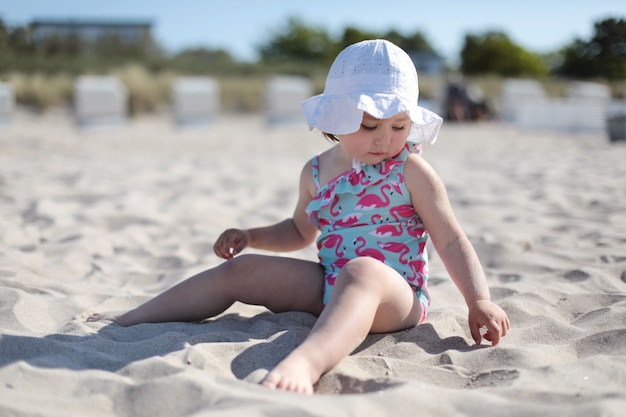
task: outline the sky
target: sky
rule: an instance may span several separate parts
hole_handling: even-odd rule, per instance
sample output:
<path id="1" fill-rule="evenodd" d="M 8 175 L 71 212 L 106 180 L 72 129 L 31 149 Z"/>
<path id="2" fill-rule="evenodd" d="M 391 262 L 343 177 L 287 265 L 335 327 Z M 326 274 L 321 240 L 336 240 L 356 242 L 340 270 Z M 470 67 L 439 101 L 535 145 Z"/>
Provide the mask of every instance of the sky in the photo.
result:
<path id="1" fill-rule="evenodd" d="M 0 3 L 0 17 L 7 25 L 24 25 L 35 19 L 47 18 L 62 19 L 117 19 L 150 21 L 153 25 L 153 35 L 157 42 L 171 53 L 190 47 L 203 47 L 226 50 L 239 60 L 256 61 L 258 47 L 266 43 L 274 34 L 286 31 L 288 18 L 297 18 L 307 25 L 323 29 L 332 36 L 340 36 L 346 26 L 352 26 L 362 30 L 383 33 L 393 29 L 408 36 L 418 31 L 424 34 L 436 51 L 451 63 L 457 61 L 466 34 L 483 34 L 491 29 L 506 33 L 516 44 L 532 52 L 541 53 L 553 51 L 570 43 L 577 38 L 588 40 L 593 35 L 593 23 L 609 17 L 626 18 L 626 0 L 527 0 L 523 1 L 489 0 L 436 0 L 427 2 L 420 0 L 361 0 L 357 1 L 327 0 L 302 1 L 298 0 L 195 0 L 109 0 L 105 1 L 83 0 L 13 0 Z"/>

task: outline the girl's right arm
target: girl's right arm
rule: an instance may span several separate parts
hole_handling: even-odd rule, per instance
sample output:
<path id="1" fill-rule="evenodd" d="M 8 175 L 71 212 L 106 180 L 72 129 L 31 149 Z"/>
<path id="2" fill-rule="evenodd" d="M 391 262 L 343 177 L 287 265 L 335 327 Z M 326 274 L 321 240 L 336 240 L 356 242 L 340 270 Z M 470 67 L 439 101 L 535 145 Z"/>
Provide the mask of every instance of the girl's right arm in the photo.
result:
<path id="1" fill-rule="evenodd" d="M 495 346 L 508 331 L 510 324 L 507 314 L 498 306 L 491 301 L 490 294 L 485 275 L 475 250 L 459 224 L 452 210 L 443 182 L 428 163 L 418 156 L 413 154 L 405 167 L 407 187 L 411 193 L 413 204 L 422 219 L 429 233 L 431 240 L 450 276 L 464 297 L 469 310 L 468 319 L 471 334 L 476 343 L 480 344 L 482 337 L 480 330 L 485 325 L 488 330 L 484 337 Z"/>
<path id="2" fill-rule="evenodd" d="M 214 250 L 217 255 L 225 259 L 231 259 L 247 247 L 280 252 L 298 250 L 311 244 L 317 236 L 318 230 L 309 222 L 305 209 L 313 197 L 315 190 L 312 172 L 311 160 L 303 168 L 300 176 L 298 201 L 292 217 L 275 224 L 269 226 L 247 229 L 229 229 L 223 232 L 214 245 Z"/>

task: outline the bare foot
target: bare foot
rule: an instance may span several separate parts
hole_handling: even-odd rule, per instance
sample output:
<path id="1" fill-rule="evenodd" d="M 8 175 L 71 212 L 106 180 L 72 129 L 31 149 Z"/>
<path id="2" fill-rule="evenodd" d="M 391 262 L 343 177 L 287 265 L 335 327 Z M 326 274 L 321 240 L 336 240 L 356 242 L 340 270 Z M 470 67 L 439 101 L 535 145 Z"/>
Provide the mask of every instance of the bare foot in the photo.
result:
<path id="1" fill-rule="evenodd" d="M 120 316 L 121 316 L 125 313 L 122 312 L 108 312 L 104 313 L 92 313 L 86 320 L 86 322 L 109 321 L 111 321 L 117 323 Z"/>
<path id="2" fill-rule="evenodd" d="M 264 386 L 271 389 L 280 389 L 297 393 L 310 394 L 314 394 L 313 384 L 319 379 L 320 375 L 314 368 L 307 358 L 296 353 L 292 353 L 275 367 L 264 379 L 261 383 Z"/>

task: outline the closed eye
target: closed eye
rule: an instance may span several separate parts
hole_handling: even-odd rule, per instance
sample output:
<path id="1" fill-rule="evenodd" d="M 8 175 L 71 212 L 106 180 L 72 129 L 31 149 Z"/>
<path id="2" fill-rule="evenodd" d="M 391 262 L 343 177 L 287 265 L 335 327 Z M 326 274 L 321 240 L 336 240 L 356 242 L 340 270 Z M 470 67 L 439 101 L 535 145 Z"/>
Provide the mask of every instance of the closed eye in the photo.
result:
<path id="1" fill-rule="evenodd" d="M 365 130 L 372 131 L 376 129 L 377 127 L 377 125 L 372 126 L 364 125 L 366 124 L 361 124 L 361 128 Z"/>

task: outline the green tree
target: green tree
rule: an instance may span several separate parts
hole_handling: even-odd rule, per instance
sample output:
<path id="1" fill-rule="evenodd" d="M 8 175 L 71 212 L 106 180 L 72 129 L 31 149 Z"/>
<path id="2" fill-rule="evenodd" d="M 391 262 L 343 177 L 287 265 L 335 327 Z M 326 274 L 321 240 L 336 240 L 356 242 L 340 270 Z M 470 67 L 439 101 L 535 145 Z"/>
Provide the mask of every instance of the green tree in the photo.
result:
<path id="1" fill-rule="evenodd" d="M 11 68 L 12 62 L 12 52 L 10 48 L 9 41 L 9 32 L 8 28 L 4 24 L 4 23 L 0 18 L 0 73 L 1 73 Z"/>
<path id="2" fill-rule="evenodd" d="M 413 52 L 417 51 L 434 53 L 435 51 L 426 37 L 423 33 L 418 31 L 408 36 L 405 36 L 393 30 L 384 34 L 384 38 L 394 43 L 407 52 Z"/>
<path id="3" fill-rule="evenodd" d="M 385 33 L 381 33 L 366 31 L 353 27 L 346 27 L 339 43 L 339 50 L 340 50 L 352 44 L 363 40 L 380 38 L 387 39 L 406 51 L 411 52 L 419 51 L 434 52 L 434 50 L 425 36 L 419 31 L 407 36 L 404 35 L 394 30 Z"/>
<path id="4" fill-rule="evenodd" d="M 81 40 L 79 36 L 74 34 L 68 36 L 65 40 L 64 45 L 64 51 L 67 55 L 72 57 L 79 56 L 82 52 L 83 45 Z"/>
<path id="5" fill-rule="evenodd" d="M 365 31 L 351 26 L 347 26 L 344 30 L 343 34 L 340 39 L 337 46 L 337 53 L 341 50 L 352 44 L 365 40 L 370 39 L 380 38 L 383 36 L 381 34 L 374 32 Z"/>
<path id="6" fill-rule="evenodd" d="M 9 50 L 9 32 L 1 18 L 0 21 L 0 54 Z"/>
<path id="7" fill-rule="evenodd" d="M 488 74 L 488 73 L 511 77 L 520 76 L 529 76 L 534 77 L 547 75 L 548 70 L 539 56 L 525 50 L 511 41 L 506 34 L 499 32 L 488 32 L 483 35 L 468 34 L 465 38 L 465 42 L 461 52 L 461 71 L 466 75 Z"/>
<path id="8" fill-rule="evenodd" d="M 126 61 L 130 59 L 137 60 L 139 61 L 145 59 L 146 55 L 144 48 L 141 44 L 125 41 L 123 38 L 116 34 L 107 34 L 90 43 L 89 47 L 94 55 L 101 56 L 109 56 L 114 61 Z"/>
<path id="9" fill-rule="evenodd" d="M 262 61 L 266 62 L 295 61 L 313 63 L 321 63 L 326 62 L 333 57 L 336 46 L 332 39 L 325 30 L 305 25 L 303 22 L 295 18 L 290 18 L 284 31 L 276 33 L 266 44 L 259 47 L 259 51 Z"/>
<path id="10" fill-rule="evenodd" d="M 45 56 L 50 57 L 55 57 L 60 55 L 63 53 L 65 41 L 63 37 L 55 34 L 50 36 L 46 38 L 42 41 L 41 49 L 42 49 Z"/>
<path id="11" fill-rule="evenodd" d="M 557 69 L 557 73 L 573 77 L 586 78 L 601 77 L 613 80 L 618 79 L 626 79 L 626 20 L 610 18 L 594 23 L 594 35 L 588 42 L 577 38 L 563 50 L 563 63 Z"/>
<path id="12" fill-rule="evenodd" d="M 231 55 L 226 50 L 214 50 L 203 48 L 190 48 L 182 51 L 174 56 L 170 61 L 170 67 L 188 73 L 197 74 L 201 74 L 221 68 L 228 68 L 234 66 L 234 61 Z"/>
<path id="13" fill-rule="evenodd" d="M 8 40 L 9 46 L 11 50 L 18 54 L 27 55 L 34 53 L 35 47 L 30 35 L 30 31 L 25 27 L 17 27 L 10 31 Z"/>

